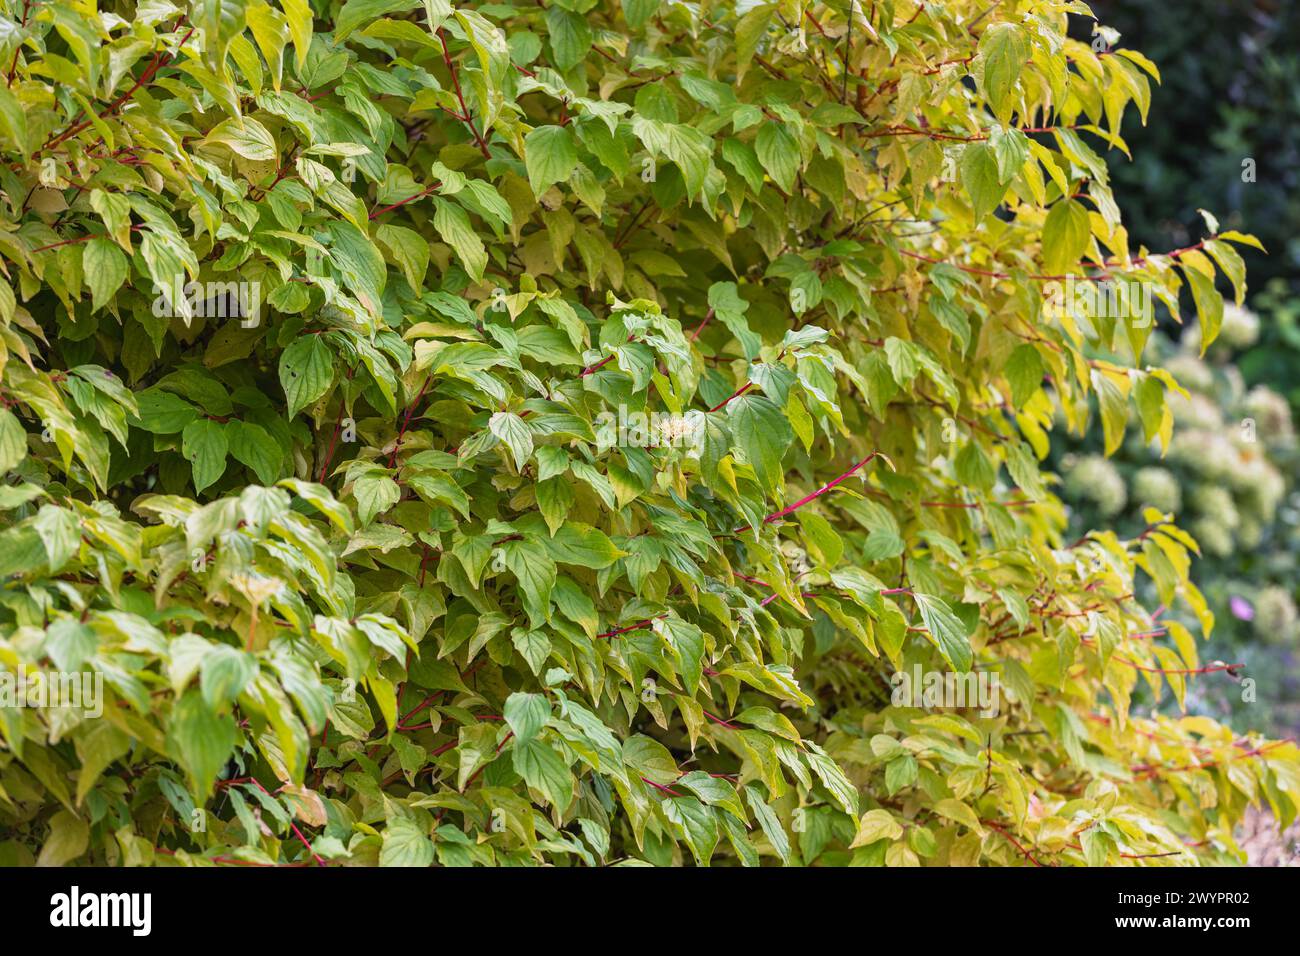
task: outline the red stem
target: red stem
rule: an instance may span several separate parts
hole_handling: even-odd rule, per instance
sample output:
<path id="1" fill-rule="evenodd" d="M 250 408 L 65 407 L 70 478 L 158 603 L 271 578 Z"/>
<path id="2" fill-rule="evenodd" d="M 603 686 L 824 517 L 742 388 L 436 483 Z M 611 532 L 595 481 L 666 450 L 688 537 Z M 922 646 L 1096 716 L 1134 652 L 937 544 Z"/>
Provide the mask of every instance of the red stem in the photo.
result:
<path id="1" fill-rule="evenodd" d="M 22 40 L 19 40 L 16 44 L 7 79 L 7 87 L 12 87 L 12 83 L 16 74 L 16 70 L 17 62 L 22 45 Z M 29 13 L 31 0 L 24 0 L 22 17 L 20 26 L 25 29 Z"/>
<path id="2" fill-rule="evenodd" d="M 832 490 L 878 456 L 880 452 L 873 452 L 833 480 L 825 485 L 789 506 L 767 516 L 762 523 L 766 524 L 771 523 L 795 511 Z M 745 525 L 732 532 L 738 534 L 750 529 L 751 525 Z"/>
<path id="3" fill-rule="evenodd" d="M 1036 868 L 1045 866 L 1027 849 L 1023 846 L 1005 829 L 1001 825 L 983 819 L 982 823 L 998 832 L 1011 843 L 1015 846 L 1015 848 L 1034 864 Z"/>
<path id="4" fill-rule="evenodd" d="M 337 442 L 341 432 L 341 425 L 345 408 L 345 403 L 342 395 L 340 395 L 340 405 L 333 432 L 318 478 L 318 483 L 323 484 L 328 474 L 329 468 L 332 462 Z M 356 364 L 347 373 L 346 379 L 350 381 L 355 373 Z"/>
<path id="5" fill-rule="evenodd" d="M 98 114 L 98 118 L 103 119 L 115 112 L 135 95 L 137 91 L 151 82 L 159 70 L 169 64 L 173 58 L 172 54 L 159 50 L 143 73 L 129 89 Z M 92 125 L 94 121 L 87 119 L 73 125 L 60 134 L 50 136 L 43 145 L 34 152 L 33 157 L 58 145 Z M 195 31 L 193 25 L 178 44 L 178 51 L 188 40 Z M 183 15 L 173 29 L 173 32 L 185 22 L 187 16 Z"/>
<path id="6" fill-rule="evenodd" d="M 477 129 L 474 123 L 464 99 L 457 70 L 451 58 L 443 30 L 439 28 L 436 34 L 442 46 L 444 62 L 451 76 L 455 94 L 460 105 L 462 117 L 484 157 L 490 158 L 490 152 L 484 139 Z"/>
<path id="7" fill-rule="evenodd" d="M 393 449 L 389 457 L 388 467 L 393 467 L 399 449 L 416 407 L 424 395 L 432 379 L 432 373 L 425 380 L 417 394 L 406 410 L 405 415 L 395 440 Z"/>
<path id="8" fill-rule="evenodd" d="M 373 220 L 383 214 L 425 197 L 438 189 L 441 185 L 438 181 L 421 191 L 407 198 L 395 203 L 376 209 L 369 214 L 368 219 Z"/>
<path id="9" fill-rule="evenodd" d="M 942 260 L 907 250 L 897 250 L 904 256 L 934 264 L 945 264 L 969 274 L 1001 279 L 1011 279 L 1013 274 L 1005 272 L 980 269 L 956 263 L 949 263 Z M 1089 281 L 1104 281 L 1109 275 L 1104 274 L 1083 276 L 1031 274 L 1026 278 L 1037 281 L 1064 281 L 1071 278 Z M 1085 267 L 1106 270 L 1125 267 L 1125 263 L 1111 259 L 1101 263 L 1085 262 L 1081 264 Z M 1164 254 L 1169 257 L 1176 258 L 1184 253 L 1198 250 L 1204 247 L 1208 239 L 1192 245 L 1173 250 Z M 1129 261 L 1127 267 L 1137 267 L 1149 261 L 1149 257 L 1143 256 Z"/>

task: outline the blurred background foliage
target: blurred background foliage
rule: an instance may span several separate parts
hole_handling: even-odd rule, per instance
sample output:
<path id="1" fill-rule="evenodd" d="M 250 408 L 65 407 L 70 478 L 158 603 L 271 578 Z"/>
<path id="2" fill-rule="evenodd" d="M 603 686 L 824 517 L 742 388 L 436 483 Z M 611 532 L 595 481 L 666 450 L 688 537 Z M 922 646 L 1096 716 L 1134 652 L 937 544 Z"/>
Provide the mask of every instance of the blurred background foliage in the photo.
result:
<path id="1" fill-rule="evenodd" d="M 1138 45 L 1159 65 L 1163 82 L 1153 90 L 1153 107 L 1161 108 L 1160 121 L 1143 128 L 1137 116 L 1126 117 L 1123 133 L 1133 153 L 1133 162 L 1112 161 L 1113 182 L 1132 238 L 1156 251 L 1182 246 L 1201 238 L 1199 208 L 1211 210 L 1226 228 L 1249 228 L 1266 246 L 1270 255 L 1244 251 L 1252 284 L 1262 288 L 1273 277 L 1295 280 L 1300 259 L 1300 85 L 1300 7 L 1291 0 L 1180 0 L 1175 5 L 1161 0 L 1101 0 L 1091 5 L 1102 23 L 1120 31 L 1123 46 Z M 1243 161 L 1254 160 L 1255 182 L 1243 182 Z"/>
<path id="2" fill-rule="evenodd" d="M 1181 0 L 1175 7 L 1161 0 L 1092 3 L 1101 22 L 1153 57 L 1164 81 L 1152 94 L 1163 121 L 1144 128 L 1132 115 L 1122 130 L 1134 160 L 1112 159 L 1112 182 L 1134 244 L 1159 252 L 1195 243 L 1205 232 L 1199 208 L 1211 211 L 1225 227 L 1248 230 L 1262 239 L 1268 255 L 1243 247 L 1251 286 L 1244 308 L 1227 307 L 1221 337 L 1202 358 L 1196 328 L 1178 326 L 1160 305 L 1146 361 L 1166 365 L 1191 395 L 1176 408 L 1177 427 L 1168 455 L 1143 444 L 1137 427 L 1111 459 L 1103 457 L 1099 429 L 1088 442 L 1060 442 L 1052 452 L 1075 530 L 1112 527 L 1123 534 L 1141 530 L 1145 505 L 1173 512 L 1201 544 L 1203 556 L 1192 572 L 1217 615 L 1216 629 L 1202 657 L 1244 664 L 1241 677 L 1255 680 L 1254 697 L 1231 679 L 1195 682 L 1189 690 L 1188 707 L 1280 734 L 1300 731 L 1300 453 L 1295 432 L 1300 406 L 1300 5 L 1282 0 Z M 1152 595 L 1138 595 L 1154 608 L 1159 601 Z M 1092 28 L 1080 20 L 1080 39 Z"/>

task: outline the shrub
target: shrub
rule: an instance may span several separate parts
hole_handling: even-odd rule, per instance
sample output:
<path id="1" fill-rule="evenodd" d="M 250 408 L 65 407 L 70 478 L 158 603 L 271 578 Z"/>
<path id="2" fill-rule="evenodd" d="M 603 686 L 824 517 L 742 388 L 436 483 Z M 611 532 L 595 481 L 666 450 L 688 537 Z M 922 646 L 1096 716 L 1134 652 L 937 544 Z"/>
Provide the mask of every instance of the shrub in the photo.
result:
<path id="1" fill-rule="evenodd" d="M 1107 452 L 1120 446 L 1131 401 L 1147 439 L 1170 432 L 1173 377 L 1140 361 L 1148 329 L 1127 315 L 1086 329 L 1045 311 L 1041 287 L 1069 273 L 1125 274 L 1171 297 L 1187 282 L 1208 344 L 1222 320 L 1215 271 L 1240 284 L 1239 232 L 1217 232 L 1173 256 L 1129 248 L 1095 143 L 1115 145 L 1126 106 L 1145 112 L 1156 68 L 1137 51 L 1102 51 L 1065 38 L 1067 4 L 761 4 L 744 10 L 637 0 L 453 8 L 445 1 L 256 2 L 11 8 L 0 116 L 5 155 L 2 462 L 3 663 L 19 673 L 102 677 L 102 717 L 67 707 L 0 708 L 6 861 L 325 863 L 1083 863 L 1238 859 L 1231 828 L 1249 800 L 1266 799 L 1285 825 L 1295 816 L 1300 752 L 1202 719 L 1131 714 L 1135 685 L 1181 699 L 1191 674 L 1228 675 L 1199 661 L 1191 631 L 1173 623 L 1158 637 L 1135 580 L 1213 623 L 1188 570 L 1192 539 L 1154 510 L 1139 533 L 1066 540 L 1064 512 L 1040 474 L 1056 400 L 1076 425 L 1096 392 Z M 936 711 L 926 692 L 899 701 L 901 676 L 947 674 L 1006 696 Z"/>
<path id="2" fill-rule="evenodd" d="M 1206 654 L 1246 664 L 1242 674 L 1267 681 L 1267 692 L 1245 696 L 1231 683 L 1199 687 L 1198 705 L 1218 714 L 1241 711 L 1240 718 L 1284 733 L 1294 716 L 1294 694 L 1278 678 L 1287 673 L 1296 636 L 1294 592 L 1300 536 L 1300 499 L 1291 477 L 1300 463 L 1290 408 L 1283 397 L 1262 384 L 1247 389 L 1237 364 L 1242 350 L 1253 350 L 1260 320 L 1247 310 L 1225 311 L 1224 333 L 1201 358 L 1197 330 L 1189 328 L 1176 343 L 1158 333 L 1149 352 L 1189 390 L 1171 403 L 1177 425 L 1166 452 L 1132 431 L 1112 460 L 1100 457 L 1101 436 L 1088 436 L 1058 445 L 1064 496 L 1072 508 L 1070 527 L 1076 535 L 1103 523 L 1123 532 L 1143 528 L 1146 507 L 1174 514 L 1194 537 L 1204 557 L 1191 572 L 1219 623 Z M 1173 610 L 1186 624 L 1195 621 L 1187 607 Z M 1237 328 L 1233 348 L 1225 341 L 1230 324 Z M 1143 598 L 1158 601 L 1150 587 L 1138 590 Z"/>

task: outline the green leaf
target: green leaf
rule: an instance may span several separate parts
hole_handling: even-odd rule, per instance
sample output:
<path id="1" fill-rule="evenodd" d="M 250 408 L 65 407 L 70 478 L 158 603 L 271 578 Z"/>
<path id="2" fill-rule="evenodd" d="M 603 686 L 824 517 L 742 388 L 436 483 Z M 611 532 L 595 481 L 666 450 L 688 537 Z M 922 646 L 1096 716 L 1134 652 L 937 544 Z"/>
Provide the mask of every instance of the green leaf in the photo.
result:
<path id="1" fill-rule="evenodd" d="M 607 568 L 626 553 L 616 547 L 607 535 L 595 528 L 575 521 L 569 521 L 555 531 L 550 537 L 542 539 L 542 545 L 555 561 L 597 570 Z"/>
<path id="2" fill-rule="evenodd" d="M 1023 168 L 1030 157 L 1030 148 L 1028 139 L 1024 133 L 1013 127 L 996 126 L 990 132 L 989 144 L 993 150 L 998 166 L 998 178 L 1001 183 L 1010 183 Z"/>
<path id="3" fill-rule="evenodd" d="M 271 161 L 276 159 L 277 153 L 275 142 L 267 128 L 258 121 L 248 116 L 238 120 L 231 119 L 221 122 L 209 132 L 206 141 L 226 146 L 243 158 L 256 161 Z"/>
<path id="4" fill-rule="evenodd" d="M 93 238 L 86 244 L 83 256 L 83 268 L 88 286 L 92 294 L 92 309 L 99 310 L 110 302 L 127 277 L 128 271 L 128 262 L 126 257 L 114 243 L 102 238 Z"/>
<path id="5" fill-rule="evenodd" d="M 319 399 L 327 390 L 333 378 L 332 354 L 320 335 L 308 335 L 297 339 L 281 353 L 279 365 L 279 378 L 288 402 L 288 417 L 293 418 L 303 408 Z"/>
<path id="6" fill-rule="evenodd" d="M 265 429 L 255 424 L 233 420 L 226 425 L 225 434 L 228 441 L 230 455 L 253 471 L 262 484 L 272 484 L 279 478 L 283 459 L 281 447 Z"/>
<path id="7" fill-rule="evenodd" d="M 30 148 L 28 144 L 28 131 L 27 116 L 22 104 L 9 87 L 5 86 L 0 92 L 0 131 L 5 137 L 6 141 L 16 147 L 26 161 L 30 155 Z"/>
<path id="8" fill-rule="evenodd" d="M 1199 270 L 1191 267 L 1184 267 L 1182 271 L 1189 284 L 1200 321 L 1201 341 L 1201 354 L 1202 356 L 1217 337 L 1222 326 L 1224 310 L 1223 298 L 1214 287 L 1214 281 Z"/>
<path id="9" fill-rule="evenodd" d="M 621 0 L 621 5 L 624 13 L 624 17 L 630 27 L 637 29 L 643 26 L 654 14 L 660 7 L 661 0 Z"/>
<path id="10" fill-rule="evenodd" d="M 1055 274 L 1069 274 L 1078 267 L 1079 261 L 1086 252 L 1091 235 L 1091 230 L 1088 213 L 1082 204 L 1071 198 L 1055 203 L 1047 215 L 1043 230 L 1043 245 L 1044 267 L 1047 272 Z"/>
<path id="11" fill-rule="evenodd" d="M 363 528 L 369 525 L 377 515 L 384 513 L 401 499 L 401 488 L 391 477 L 384 473 L 368 473 L 357 478 L 353 483 L 353 495 L 358 504 L 358 521 Z"/>
<path id="12" fill-rule="evenodd" d="M 502 545 L 506 567 L 515 575 L 523 594 L 523 602 L 532 627 L 539 628 L 550 618 L 550 596 L 556 580 L 556 567 L 554 562 L 537 543 L 526 541 L 508 541 Z"/>
<path id="13" fill-rule="evenodd" d="M 719 839 L 717 812 L 693 797 L 672 797 L 662 803 L 664 814 L 674 828 L 685 840 L 698 866 L 708 866 Z"/>
<path id="14" fill-rule="evenodd" d="M 740 18 L 735 27 L 735 43 L 737 62 L 737 79 L 743 78 L 776 11 L 776 3 L 766 3 L 753 7 Z"/>
<path id="15" fill-rule="evenodd" d="M 182 456 L 191 463 L 193 480 L 196 492 L 200 493 L 222 476 L 225 470 L 229 447 L 225 426 L 211 419 L 204 418 L 195 420 L 185 427 L 182 434 Z"/>
<path id="16" fill-rule="evenodd" d="M 137 417 L 142 429 L 157 434 L 173 434 L 181 431 L 199 416 L 199 411 L 193 405 L 170 392 L 155 388 L 136 393 L 137 407 Z"/>
<path id="17" fill-rule="evenodd" d="M 577 166 L 577 153 L 569 127 L 553 126 L 541 126 L 528 133 L 524 141 L 526 165 L 529 183 L 534 195 L 539 197 L 553 184 L 566 181 Z"/>
<path id="18" fill-rule="evenodd" d="M 745 787 L 746 799 L 769 843 L 783 861 L 789 862 L 791 850 L 789 839 L 775 813 L 763 800 L 756 789 L 752 787 Z"/>
<path id="19" fill-rule="evenodd" d="M 1206 250 L 1231 282 L 1234 288 L 1235 304 L 1241 307 L 1247 291 L 1246 270 L 1244 261 L 1238 252 L 1225 242 L 1217 240 L 1208 240 L 1205 245 Z"/>
<path id="20" fill-rule="evenodd" d="M 349 34 L 360 26 L 387 14 L 405 12 L 418 8 L 421 4 L 420 0 L 347 0 L 338 12 L 334 30 L 335 43 L 340 42 Z"/>
<path id="21" fill-rule="evenodd" d="M 806 759 L 840 809 L 851 815 L 856 815 L 858 808 L 858 792 L 832 758 L 815 743 L 807 742 Z"/>
<path id="22" fill-rule="evenodd" d="M 534 675 L 540 675 L 543 667 L 549 657 L 553 646 L 549 638 L 541 631 L 520 629 L 512 638 L 512 644 L 528 664 L 531 671 Z"/>
<path id="23" fill-rule="evenodd" d="M 756 153 L 761 164 L 783 192 L 790 193 L 793 189 L 800 162 L 800 152 L 798 142 L 785 124 L 769 121 L 760 128 L 755 144 Z"/>
<path id="24" fill-rule="evenodd" d="M 982 88 L 990 104 L 999 118 L 1005 121 L 1011 112 L 1011 100 L 1021 73 L 1030 58 L 1030 47 L 1028 39 L 1023 28 L 1016 23 L 1003 22 L 992 24 L 981 33 L 979 44 L 979 51 L 983 62 L 982 77 Z"/>
<path id="25" fill-rule="evenodd" d="M 793 439 L 793 432 L 781 409 L 768 398 L 750 393 L 733 400 L 728 407 L 728 421 L 737 445 L 755 472 L 760 484 L 770 492 L 775 491 L 783 479 L 782 460 Z"/>
<path id="26" fill-rule="evenodd" d="M 1095 370 L 1092 377 L 1093 385 L 1097 392 L 1103 426 L 1105 454 L 1109 456 L 1119 449 L 1122 442 L 1127 423 L 1127 395 L 1113 377 Z"/>
<path id="27" fill-rule="evenodd" d="M 27 456 L 27 435 L 19 421 L 8 409 L 0 408 L 0 472 L 10 472 Z"/>
<path id="28" fill-rule="evenodd" d="M 382 298 L 386 280 L 386 265 L 380 252 L 368 235 L 350 221 L 335 220 L 328 223 L 325 228 L 328 238 L 328 248 L 331 262 L 340 273 L 346 286 L 356 295 L 359 302 L 371 315 L 379 315 L 382 310 Z"/>
<path id="29" fill-rule="evenodd" d="M 961 673 L 969 671 L 972 663 L 972 654 L 969 637 L 965 626 L 944 601 L 937 597 L 916 591 L 913 595 L 919 612 L 929 635 L 949 665 Z"/>
<path id="30" fill-rule="evenodd" d="M 558 4 L 547 9 L 546 22 L 556 67 L 562 72 L 567 71 L 582 61 L 591 49 L 592 43 L 592 31 L 585 17 L 576 12 L 564 9 Z"/>
<path id="31" fill-rule="evenodd" d="M 533 739 L 546 725 L 552 716 L 551 704 L 542 694 L 515 692 L 508 697 L 504 706 L 503 715 L 518 741 L 527 741 Z"/>
<path id="32" fill-rule="evenodd" d="M 981 447 L 975 441 L 967 441 L 959 451 L 954 462 L 956 477 L 961 484 L 986 493 L 992 489 L 996 476 L 995 469 Z"/>
<path id="33" fill-rule="evenodd" d="M 62 672 L 79 672 L 98 650 L 98 641 L 94 631 L 85 624 L 75 619 L 65 617 L 53 622 L 48 628 L 45 648 L 51 660 Z M 58 563 L 51 566 L 57 569 Z"/>
<path id="34" fill-rule="evenodd" d="M 705 648 L 703 634 L 697 626 L 676 618 L 669 618 L 655 621 L 655 629 L 662 637 L 672 654 L 688 694 L 694 695 L 697 691 L 702 677 Z"/>
<path id="35" fill-rule="evenodd" d="M 688 790 L 702 802 L 710 806 L 717 806 L 729 811 L 738 821 L 747 822 L 747 815 L 734 786 L 725 780 L 700 771 L 693 771 L 684 775 L 674 782 L 674 786 Z"/>
<path id="36" fill-rule="evenodd" d="M 50 570 L 59 570 L 77 553 L 81 543 L 81 523 L 75 514 L 68 510 L 50 505 L 43 505 L 33 520 L 33 525 L 46 551 Z"/>
<path id="37" fill-rule="evenodd" d="M 868 845 L 879 840 L 896 840 L 903 834 L 903 828 L 887 809 L 873 809 L 864 814 L 859 822 L 857 832 L 850 846 L 852 848 Z"/>
<path id="38" fill-rule="evenodd" d="M 205 705 L 220 713 L 227 704 L 233 703 L 253 679 L 258 670 L 257 661 L 252 655 L 228 645 L 217 645 L 203 658 L 200 669 L 201 676 L 200 687 Z"/>
<path id="39" fill-rule="evenodd" d="M 377 231 L 377 236 L 389 249 L 411 288 L 417 292 L 421 289 L 430 259 L 429 243 L 415 230 L 384 223 Z"/>
<path id="40" fill-rule="evenodd" d="M 58 867 L 74 860 L 85 851 L 89 843 L 90 829 L 88 823 L 66 810 L 60 810 L 52 816 L 49 822 L 49 832 L 35 864 L 41 867 Z"/>
<path id="41" fill-rule="evenodd" d="M 192 793 L 199 799 L 204 799 L 210 795 L 218 774 L 233 752 L 238 736 L 235 720 L 230 714 L 218 715 L 209 707 L 198 690 L 191 689 L 180 697 L 173 706 L 167 724 L 167 745 L 169 754 L 181 764 L 189 779 Z"/>
<path id="42" fill-rule="evenodd" d="M 1023 409 L 1027 403 L 1041 388 L 1045 372 L 1044 364 L 1037 348 L 1033 345 L 1026 343 L 1016 347 L 1007 362 L 1004 370 L 1011 387 L 1013 404 L 1019 409 Z"/>
<path id="43" fill-rule="evenodd" d="M 960 164 L 961 183 L 972 201 L 974 218 L 977 224 L 999 205 L 1007 189 L 1000 180 L 996 155 L 987 144 L 969 144 L 963 151 Z"/>
<path id="44" fill-rule="evenodd" d="M 463 208 L 452 202 L 435 197 L 434 227 L 438 234 L 453 250 L 471 277 L 475 282 L 482 278 L 488 259 L 484 244 L 471 225 L 468 215 Z"/>
<path id="45" fill-rule="evenodd" d="M 388 823 L 383 832 L 378 862 L 381 867 L 414 867 L 423 868 L 431 866 L 434 861 L 434 845 L 426 828 L 422 827 L 413 819 L 397 816 Z"/>
<path id="46" fill-rule="evenodd" d="M 709 307 L 715 311 L 717 317 L 737 339 L 747 359 L 753 360 L 758 357 L 762 343 L 761 338 L 751 330 L 745 316 L 750 304 L 741 297 L 734 282 L 716 282 L 709 287 L 708 296 Z"/>
<path id="47" fill-rule="evenodd" d="M 700 131 L 691 126 L 665 123 L 654 124 L 637 116 L 633 122 L 634 132 L 645 141 L 652 152 L 662 151 L 678 168 L 682 175 L 688 197 L 694 197 L 702 193 L 709 171 L 713 168 L 711 163 L 712 141 Z M 653 134 L 646 133 L 652 126 L 657 131 Z"/>
<path id="48" fill-rule="evenodd" d="M 190 14 L 194 26 L 202 29 L 204 38 L 203 51 L 205 64 L 214 71 L 223 69 L 230 44 L 246 29 L 245 0 L 197 0 Z"/>
<path id="49" fill-rule="evenodd" d="M 527 423 L 518 415 L 512 412 L 496 412 L 489 421 L 489 431 L 499 439 L 512 453 L 516 468 L 521 472 L 532 456 L 534 448 L 532 432 Z"/>
<path id="50" fill-rule="evenodd" d="M 516 741 L 512 748 L 512 760 L 514 768 L 529 786 L 541 793 L 548 803 L 560 811 L 565 810 L 572 801 L 574 780 L 570 771 L 558 754 L 548 745 L 536 739 Z"/>

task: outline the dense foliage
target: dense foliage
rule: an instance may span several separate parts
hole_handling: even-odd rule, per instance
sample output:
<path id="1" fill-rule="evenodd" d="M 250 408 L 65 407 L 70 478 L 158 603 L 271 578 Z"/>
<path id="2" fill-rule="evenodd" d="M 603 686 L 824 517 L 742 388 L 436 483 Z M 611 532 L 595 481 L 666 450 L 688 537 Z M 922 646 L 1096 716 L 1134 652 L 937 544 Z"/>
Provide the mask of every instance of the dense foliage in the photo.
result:
<path id="1" fill-rule="evenodd" d="M 1246 386 L 1236 362 L 1256 348 L 1261 324 L 1275 317 L 1228 305 L 1220 337 L 1202 358 L 1195 327 L 1174 342 L 1157 332 L 1147 353 L 1171 372 L 1190 394 L 1171 401 L 1176 427 L 1167 454 L 1143 442 L 1139 429 L 1132 429 L 1112 459 L 1102 456 L 1100 435 L 1055 444 L 1052 461 L 1063 477 L 1062 496 L 1071 507 L 1070 524 L 1073 534 L 1104 525 L 1131 532 L 1141 530 L 1147 506 L 1175 515 L 1196 539 L 1203 553 L 1191 571 L 1216 618 L 1210 653 L 1243 664 L 1242 675 L 1254 679 L 1259 692 L 1246 694 L 1234 684 L 1205 682 L 1193 690 L 1199 708 L 1218 714 L 1244 711 L 1239 719 L 1283 733 L 1295 723 L 1294 692 L 1288 681 L 1300 636 L 1294 589 L 1300 577 L 1300 492 L 1294 480 L 1300 458 L 1290 406 L 1281 395 L 1264 385 Z M 1149 586 L 1142 595 L 1154 605 L 1161 603 Z M 1186 608 L 1170 612 L 1191 623 Z"/>
<path id="2" fill-rule="evenodd" d="M 1132 237 L 1158 248 L 1184 244 L 1201 221 L 1197 208 L 1212 208 L 1224 223 L 1247 223 L 1271 253 L 1242 249 L 1252 279 L 1245 322 L 1226 321 L 1224 334 L 1213 347 L 1208 368 L 1198 367 L 1196 342 L 1181 343 L 1175 376 L 1195 393 L 1192 442 L 1173 441 L 1189 452 L 1210 447 L 1200 440 L 1220 416 L 1224 441 L 1259 453 L 1221 484 L 1234 506 L 1210 518 L 1193 510 L 1192 502 L 1213 506 L 1216 494 L 1199 491 L 1215 468 L 1213 463 L 1158 461 L 1159 449 L 1140 448 L 1131 438 L 1125 442 L 1119 473 L 1129 483 L 1125 522 L 1139 513 L 1132 480 L 1142 468 L 1163 468 L 1178 480 L 1187 520 L 1202 519 L 1220 546 L 1232 541 L 1232 553 L 1197 562 L 1192 571 L 1220 621 L 1205 654 L 1241 662 L 1260 683 L 1258 699 L 1242 701 L 1240 689 L 1220 682 L 1200 682 L 1194 705 L 1219 713 L 1244 707 L 1250 724 L 1292 735 L 1300 722 L 1300 688 L 1294 630 L 1298 580 L 1294 547 L 1300 515 L 1292 486 L 1298 463 L 1284 430 L 1261 434 L 1258 444 L 1244 443 L 1241 424 L 1273 390 L 1287 396 L 1293 417 L 1300 412 L 1300 306 L 1297 302 L 1300 216 L 1294 88 L 1300 80 L 1300 11 L 1293 5 L 1261 0 L 1187 0 L 1173 17 L 1169 5 L 1157 0 L 1100 1 L 1093 10 L 1162 67 L 1162 83 L 1152 102 L 1160 121 L 1144 126 L 1131 114 L 1123 127 L 1134 161 L 1113 164 L 1114 190 Z M 1084 506 L 1072 518 L 1072 528 L 1087 529 L 1099 520 L 1085 493 L 1073 499 Z M 1288 494 L 1273 516 L 1262 505 L 1277 489 L 1275 471 L 1287 480 Z M 1087 456 L 1078 459 L 1114 489 L 1114 474 Z M 1251 495 L 1242 482 L 1252 471 L 1262 478 L 1262 495 Z M 1177 338 L 1181 329 L 1157 311 L 1157 320 L 1168 337 Z M 1077 17 L 1073 35 L 1087 36 L 1088 22 Z M 1163 479 L 1144 470 L 1144 484 Z M 1227 326 L 1235 325 L 1244 335 L 1231 337 Z M 1217 417 L 1206 401 L 1219 405 Z"/>
<path id="3" fill-rule="evenodd" d="M 1043 286 L 1072 274 L 1140 280 L 1174 308 L 1185 283 L 1208 345 L 1223 322 L 1216 273 L 1245 286 L 1238 246 L 1254 240 L 1206 220 L 1206 238 L 1172 255 L 1130 248 L 1098 148 L 1117 147 L 1125 109 L 1146 110 L 1157 68 L 1141 54 L 1067 39 L 1068 2 L 686 4 L 643 0 L 453 7 L 445 0 L 17 4 L 10 0 L 0 42 L 10 82 L 0 85 L 2 320 L 0 663 L 14 671 L 103 675 L 103 717 L 55 707 L 0 707 L 0 855 L 8 862 L 478 863 L 1189 864 L 1238 859 L 1231 829 L 1249 801 L 1265 801 L 1289 825 L 1300 802 L 1300 751 L 1202 719 L 1131 714 L 1135 686 L 1181 698 L 1190 679 L 1231 680 L 1225 665 L 1202 663 L 1190 628 L 1157 624 L 1135 593 L 1144 580 L 1209 631 L 1213 618 L 1188 573 L 1195 540 L 1154 509 L 1129 537 L 1105 530 L 1074 540 L 1041 469 L 1056 413 L 1081 430 L 1095 393 L 1106 452 L 1121 446 L 1131 406 L 1146 440 L 1169 445 L 1179 384 L 1142 358 L 1150 323 L 1127 307 L 1085 323 L 1046 307 Z M 892 702 L 891 675 L 920 668 L 998 679 L 1006 697 L 996 715 Z"/>

